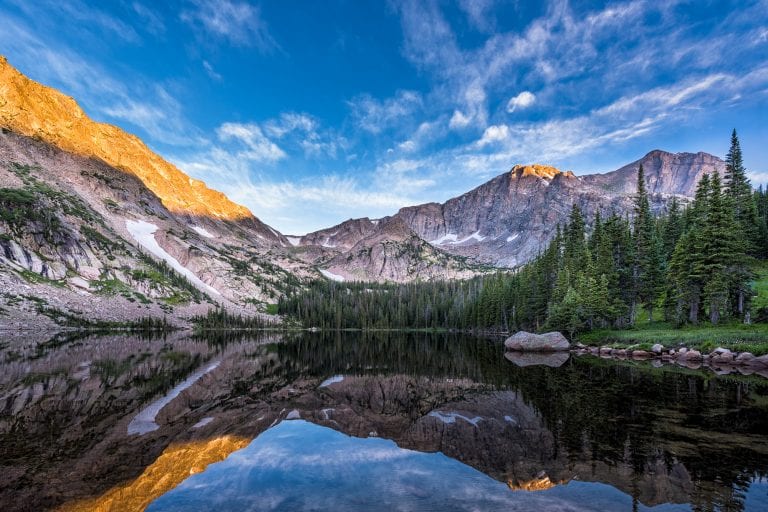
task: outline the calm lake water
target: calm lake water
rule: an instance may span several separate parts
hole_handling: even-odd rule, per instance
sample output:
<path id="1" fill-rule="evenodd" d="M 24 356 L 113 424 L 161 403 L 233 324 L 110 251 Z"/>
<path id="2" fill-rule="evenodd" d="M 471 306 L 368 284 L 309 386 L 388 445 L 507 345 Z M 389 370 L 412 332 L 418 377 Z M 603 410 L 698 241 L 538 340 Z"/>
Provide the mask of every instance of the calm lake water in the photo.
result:
<path id="1" fill-rule="evenodd" d="M 392 333 L 318 333 L 283 336 L 223 334 L 198 338 L 178 333 L 161 337 L 60 335 L 53 338 L 0 338 L 0 510 L 123 511 L 295 511 L 431 510 L 448 511 L 768 511 L 768 380 L 755 376 L 723 376 L 676 367 L 655 368 L 648 363 L 618 362 L 587 356 L 506 360 L 500 341 L 464 336 Z"/>

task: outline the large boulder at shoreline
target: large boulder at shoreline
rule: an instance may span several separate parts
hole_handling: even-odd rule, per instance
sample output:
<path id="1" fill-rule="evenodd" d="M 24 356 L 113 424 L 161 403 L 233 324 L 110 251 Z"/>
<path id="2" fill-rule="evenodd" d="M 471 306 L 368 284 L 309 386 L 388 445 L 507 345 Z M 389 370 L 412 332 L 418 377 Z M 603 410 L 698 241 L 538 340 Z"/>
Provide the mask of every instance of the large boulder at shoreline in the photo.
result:
<path id="1" fill-rule="evenodd" d="M 563 334 L 557 332 L 553 332 L 541 334 L 537 334 L 521 331 L 508 338 L 505 342 L 505 350 L 528 352 L 547 352 L 566 351 L 570 349 L 570 344 Z"/>
<path id="2" fill-rule="evenodd" d="M 682 348 L 680 351 L 681 355 L 678 357 L 678 361 L 687 362 L 700 362 L 704 359 L 702 355 L 698 350 L 685 350 L 684 353 Z"/>

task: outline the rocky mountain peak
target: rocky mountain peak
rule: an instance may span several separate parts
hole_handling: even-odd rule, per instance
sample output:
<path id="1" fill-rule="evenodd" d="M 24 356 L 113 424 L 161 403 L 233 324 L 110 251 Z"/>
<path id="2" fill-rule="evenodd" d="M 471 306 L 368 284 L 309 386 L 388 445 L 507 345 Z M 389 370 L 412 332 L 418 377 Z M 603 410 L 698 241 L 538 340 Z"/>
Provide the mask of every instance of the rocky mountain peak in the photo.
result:
<path id="1" fill-rule="evenodd" d="M 564 172 L 552 166 L 537 164 L 532 164 L 526 165 L 518 164 L 513 167 L 511 171 L 512 176 L 519 179 L 528 176 L 532 176 L 544 179 L 550 180 L 560 175 L 570 176 L 574 176 L 571 171 Z"/>
<path id="2" fill-rule="evenodd" d="M 114 167 L 137 177 L 160 199 L 164 206 L 173 213 L 227 220 L 256 220 L 247 208 L 231 201 L 223 194 L 207 187 L 203 182 L 193 179 L 153 152 L 138 138 L 113 125 L 95 122 L 88 117 L 74 99 L 28 78 L 12 66 L 5 57 L 0 56 L 0 127 L 16 133 L 44 141 L 71 153 L 100 160 Z"/>

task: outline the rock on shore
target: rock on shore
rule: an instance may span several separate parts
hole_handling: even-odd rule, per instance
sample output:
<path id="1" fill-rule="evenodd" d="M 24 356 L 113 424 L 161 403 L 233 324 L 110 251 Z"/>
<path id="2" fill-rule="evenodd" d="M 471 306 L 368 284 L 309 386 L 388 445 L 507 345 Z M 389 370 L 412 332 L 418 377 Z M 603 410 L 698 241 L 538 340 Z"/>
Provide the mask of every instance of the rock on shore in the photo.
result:
<path id="1" fill-rule="evenodd" d="M 556 332 L 552 332 L 541 334 L 537 334 L 521 331 L 508 338 L 505 342 L 505 349 L 512 351 L 535 352 L 545 352 L 568 351 L 570 348 L 570 344 L 563 334 Z"/>

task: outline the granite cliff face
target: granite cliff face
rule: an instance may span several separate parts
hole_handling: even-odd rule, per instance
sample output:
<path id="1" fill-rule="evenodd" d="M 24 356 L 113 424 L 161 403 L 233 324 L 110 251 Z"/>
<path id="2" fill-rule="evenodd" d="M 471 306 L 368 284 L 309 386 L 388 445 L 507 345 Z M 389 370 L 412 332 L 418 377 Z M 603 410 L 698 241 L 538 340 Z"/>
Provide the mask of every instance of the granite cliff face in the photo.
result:
<path id="1" fill-rule="evenodd" d="M 697 183 L 703 175 L 724 170 L 724 161 L 705 153 L 671 153 L 655 150 L 636 161 L 610 173 L 579 176 L 547 166 L 537 165 L 517 165 L 507 172 L 464 194 L 442 204 L 430 203 L 401 209 L 390 219 L 399 219 L 417 235 L 445 253 L 466 257 L 473 263 L 512 268 L 525 263 L 541 251 L 554 235 L 558 224 L 564 224 L 573 205 L 579 205 L 589 222 L 598 210 L 605 216 L 613 211 L 623 214 L 632 212 L 632 195 L 636 189 L 637 168 L 643 164 L 653 209 L 663 210 L 674 196 L 685 202 L 693 196 Z M 300 245 L 313 245 L 320 237 L 330 246 L 343 253 L 356 243 L 356 236 L 369 238 L 390 220 L 386 217 L 375 224 L 367 219 L 350 220 L 329 230 L 306 235 L 300 241 Z M 362 226 L 364 230 L 350 228 Z"/>

